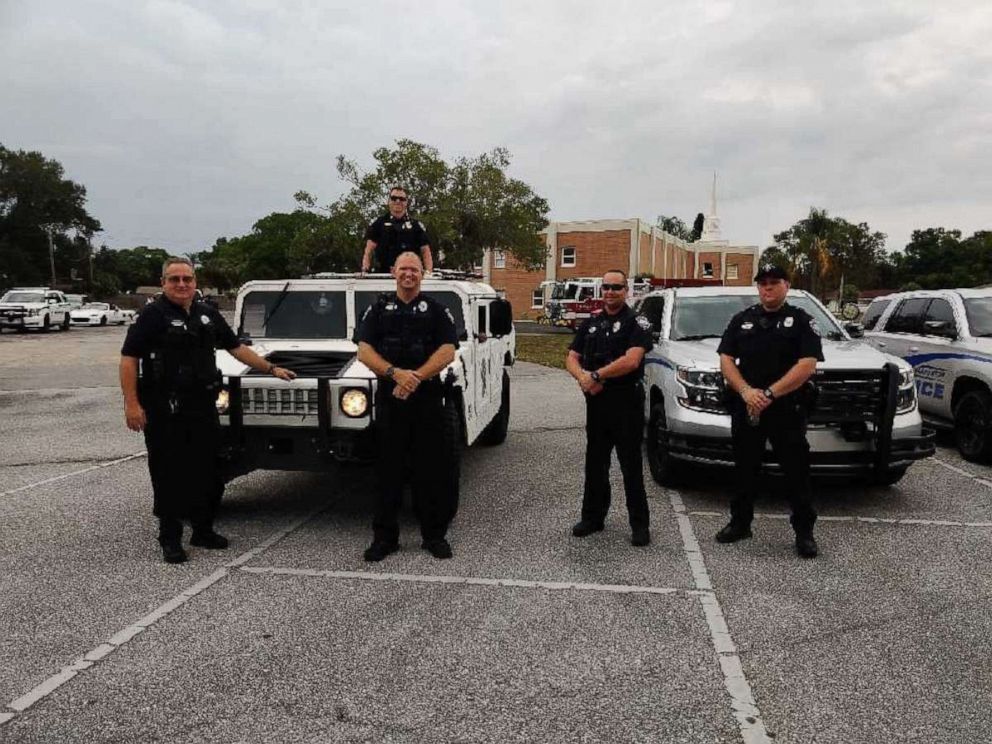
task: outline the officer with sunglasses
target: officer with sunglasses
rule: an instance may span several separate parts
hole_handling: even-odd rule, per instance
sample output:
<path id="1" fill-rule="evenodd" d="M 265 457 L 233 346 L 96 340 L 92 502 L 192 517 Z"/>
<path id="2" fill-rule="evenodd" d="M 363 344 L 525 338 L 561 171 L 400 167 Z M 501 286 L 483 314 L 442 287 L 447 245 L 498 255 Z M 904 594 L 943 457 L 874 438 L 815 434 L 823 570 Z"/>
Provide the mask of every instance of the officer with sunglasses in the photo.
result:
<path id="1" fill-rule="evenodd" d="M 401 186 L 393 186 L 389 191 L 387 203 L 388 211 L 370 224 L 365 233 L 366 243 L 362 263 L 362 272 L 369 272 L 373 266 L 373 259 L 376 273 L 390 273 L 398 256 L 405 252 L 413 252 L 421 257 L 425 273 L 433 272 L 432 254 L 426 230 L 422 222 L 412 219 L 407 211 L 408 197 L 406 190 Z"/>
<path id="2" fill-rule="evenodd" d="M 163 293 L 143 310 L 128 332 L 121 351 L 120 380 L 124 399 L 126 424 L 131 430 L 144 432 L 154 500 L 154 514 L 159 518 L 159 540 L 166 563 L 182 563 L 188 559 L 181 542 L 184 518 L 192 523 L 191 545 L 211 549 L 225 549 L 229 541 L 213 530 L 215 511 L 224 487 L 218 466 L 219 426 L 216 402 L 221 382 L 215 359 L 215 349 L 223 349 L 251 368 L 289 381 L 295 373 L 272 364 L 241 343 L 216 307 L 197 299 L 195 274 L 190 259 L 171 257 L 164 261 L 162 279 Z"/>
<path id="3" fill-rule="evenodd" d="M 612 270 L 603 275 L 602 286 L 605 307 L 603 312 L 586 320 L 578 330 L 566 358 L 566 368 L 575 379 L 586 400 L 586 426 L 587 440 L 584 489 L 581 519 L 572 529 L 573 536 L 584 537 L 603 530 L 611 498 L 609 475 L 611 452 L 615 446 L 622 473 L 629 521 L 632 532 L 631 543 L 636 547 L 650 544 L 649 513 L 643 477 L 641 448 L 644 426 L 643 360 L 646 352 L 653 347 L 652 327 L 649 320 L 635 313 L 626 303 L 628 287 L 626 273 L 621 270 Z"/>

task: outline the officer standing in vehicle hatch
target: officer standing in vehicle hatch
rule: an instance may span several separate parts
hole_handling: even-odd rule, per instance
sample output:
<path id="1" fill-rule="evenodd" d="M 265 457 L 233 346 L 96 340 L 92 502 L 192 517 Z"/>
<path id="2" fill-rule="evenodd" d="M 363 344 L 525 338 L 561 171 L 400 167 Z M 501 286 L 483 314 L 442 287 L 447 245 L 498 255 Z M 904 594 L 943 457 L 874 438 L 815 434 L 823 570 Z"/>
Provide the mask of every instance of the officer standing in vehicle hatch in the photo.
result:
<path id="1" fill-rule="evenodd" d="M 376 273 L 389 273 L 399 255 L 410 250 L 420 257 L 425 273 L 433 272 L 433 257 L 426 229 L 423 223 L 411 217 L 408 212 L 409 197 L 404 187 L 397 185 L 389 189 L 387 201 L 387 212 L 379 217 L 368 226 L 365 235 L 366 243 L 362 260 L 362 272 L 369 272 L 374 266 Z"/>
<path id="2" fill-rule="evenodd" d="M 163 264 L 161 296 L 146 306 L 129 329 L 121 351 L 120 380 L 124 399 L 126 424 L 131 430 L 144 432 L 154 499 L 154 514 L 159 518 L 159 540 L 166 563 L 183 563 L 188 557 L 182 546 L 183 519 L 188 519 L 193 527 L 190 544 L 209 549 L 225 549 L 229 541 L 212 529 L 216 507 L 224 485 L 218 468 L 219 426 L 216 402 L 221 382 L 215 359 L 215 349 L 224 349 L 249 367 L 290 381 L 295 373 L 269 363 L 239 341 L 216 307 L 196 299 L 196 279 L 190 259 L 170 257 Z"/>
<path id="3" fill-rule="evenodd" d="M 582 538 L 603 530 L 611 498 L 609 475 L 611 454 L 615 446 L 622 473 L 633 546 L 645 546 L 650 543 L 649 512 L 643 477 L 641 449 L 644 427 L 643 359 L 653 345 L 650 321 L 633 311 L 626 303 L 628 287 L 626 274 L 621 270 L 610 270 L 602 278 L 604 312 L 586 320 L 578 330 L 566 358 L 566 368 L 576 381 L 586 400 L 586 432 L 587 438 L 584 491 L 580 521 L 573 526 L 572 535 Z"/>
<path id="4" fill-rule="evenodd" d="M 815 371 L 817 361 L 823 361 L 822 344 L 815 320 L 806 311 L 785 302 L 789 287 L 788 275 L 782 268 L 766 263 L 755 276 L 760 302 L 735 315 L 725 331 L 718 349 L 722 373 L 734 395 L 730 402 L 737 491 L 731 503 L 731 521 L 715 535 L 718 542 L 729 543 L 751 537 L 751 524 L 766 441 L 770 443 L 784 475 L 786 492 L 792 510 L 791 523 L 794 529 L 797 553 L 802 557 L 813 558 L 819 551 L 812 532 L 817 517 L 811 502 L 809 446 L 806 437 L 807 398 L 806 383 Z"/>

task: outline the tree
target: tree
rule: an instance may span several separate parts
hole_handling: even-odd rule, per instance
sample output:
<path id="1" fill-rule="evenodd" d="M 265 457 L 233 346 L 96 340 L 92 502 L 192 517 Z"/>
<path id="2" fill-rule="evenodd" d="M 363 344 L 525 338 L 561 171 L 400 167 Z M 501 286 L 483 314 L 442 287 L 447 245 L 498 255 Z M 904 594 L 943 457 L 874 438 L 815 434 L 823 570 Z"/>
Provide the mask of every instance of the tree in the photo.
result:
<path id="1" fill-rule="evenodd" d="M 86 191 L 84 187 L 64 177 L 64 169 L 57 161 L 48 159 L 38 152 L 12 151 L 0 145 L 0 282 L 7 285 L 48 283 L 50 273 L 48 240 L 50 230 L 54 242 L 62 248 L 73 242 L 68 232 L 73 231 L 77 237 L 88 238 L 102 229 L 99 222 L 85 210 Z"/>
<path id="2" fill-rule="evenodd" d="M 683 240 L 690 243 L 694 240 L 693 236 L 694 232 L 688 228 L 686 224 L 678 217 L 671 217 L 663 215 L 658 215 L 656 223 L 657 227 L 672 236 Z"/>
<path id="3" fill-rule="evenodd" d="M 500 147 L 472 158 L 462 157 L 449 164 L 435 148 L 410 140 L 398 140 L 394 149 L 380 148 L 373 153 L 374 168 L 366 172 L 342 155 L 337 158 L 337 169 L 341 178 L 352 185 L 352 189 L 330 206 L 329 217 L 336 223 L 335 236 L 350 240 L 355 252 L 352 266 L 358 266 L 365 227 L 380 213 L 389 186 L 402 184 L 411 197 L 411 210 L 427 227 L 438 264 L 450 268 L 468 268 L 479 265 L 485 248 L 507 251 L 520 263 L 528 267 L 543 265 L 546 258 L 546 247 L 537 234 L 547 225 L 548 203 L 522 181 L 509 177 L 506 172 L 511 162 L 509 150 Z"/>
<path id="4" fill-rule="evenodd" d="M 923 289 L 976 286 L 992 282 L 992 233 L 980 230 L 964 240 L 960 230 L 938 227 L 914 231 L 903 252 L 892 254 L 895 278 L 900 285 L 917 284 Z"/>
<path id="5" fill-rule="evenodd" d="M 694 242 L 700 240 L 703 230 L 705 222 L 705 218 L 702 212 L 698 212 L 694 221 L 691 236 L 691 241 Z"/>

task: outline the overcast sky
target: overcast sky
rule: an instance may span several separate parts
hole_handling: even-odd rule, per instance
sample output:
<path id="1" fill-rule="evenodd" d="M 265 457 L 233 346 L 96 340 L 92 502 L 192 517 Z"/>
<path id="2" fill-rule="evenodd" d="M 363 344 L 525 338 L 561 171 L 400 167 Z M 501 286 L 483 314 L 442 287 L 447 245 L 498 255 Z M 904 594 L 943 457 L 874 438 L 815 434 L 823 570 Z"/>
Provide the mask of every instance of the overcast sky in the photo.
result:
<path id="1" fill-rule="evenodd" d="M 707 208 L 712 172 L 719 171 L 718 206 L 725 237 L 736 243 L 765 245 L 814 206 L 887 233 L 889 250 L 900 250 L 916 227 L 992 228 L 992 1 L 928 2 L 567 2 L 517 1 L 384 3 L 369 1 L 215 0 L 199 3 L 164 0 L 0 0 L 0 142 L 8 148 L 37 150 L 63 164 L 69 177 L 87 186 L 89 211 L 106 229 L 98 240 L 116 248 L 145 244 L 182 252 L 209 248 L 217 237 L 243 234 L 265 213 L 293 209 L 292 193 L 305 188 L 327 204 L 345 190 L 333 167 L 339 153 L 369 165 L 373 149 L 406 137 L 435 146 L 448 159 L 506 146 L 514 156 L 510 171 L 549 201 L 553 220 L 679 216 L 688 223 Z"/>

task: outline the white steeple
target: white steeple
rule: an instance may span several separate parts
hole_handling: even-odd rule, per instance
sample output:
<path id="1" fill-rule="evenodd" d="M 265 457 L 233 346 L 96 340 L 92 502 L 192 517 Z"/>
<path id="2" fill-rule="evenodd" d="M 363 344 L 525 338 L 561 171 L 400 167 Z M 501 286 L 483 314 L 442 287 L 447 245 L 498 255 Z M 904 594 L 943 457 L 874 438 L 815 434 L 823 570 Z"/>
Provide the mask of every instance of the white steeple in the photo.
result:
<path id="1" fill-rule="evenodd" d="M 717 214 L 716 197 L 716 183 L 717 175 L 714 170 L 710 207 L 710 213 L 705 217 L 700 242 L 717 242 L 722 240 L 720 225 L 720 220 Z"/>

